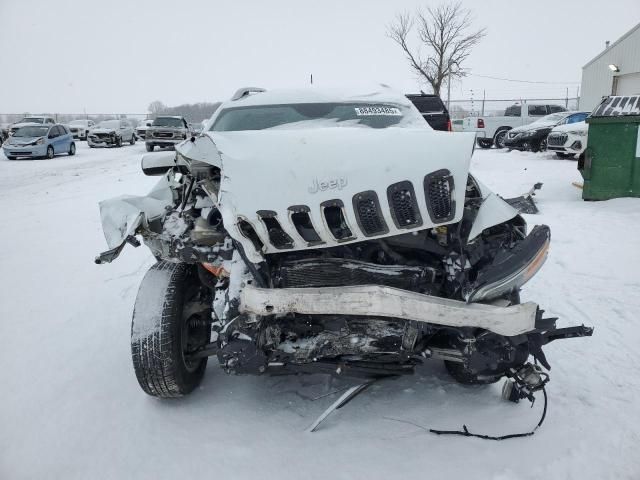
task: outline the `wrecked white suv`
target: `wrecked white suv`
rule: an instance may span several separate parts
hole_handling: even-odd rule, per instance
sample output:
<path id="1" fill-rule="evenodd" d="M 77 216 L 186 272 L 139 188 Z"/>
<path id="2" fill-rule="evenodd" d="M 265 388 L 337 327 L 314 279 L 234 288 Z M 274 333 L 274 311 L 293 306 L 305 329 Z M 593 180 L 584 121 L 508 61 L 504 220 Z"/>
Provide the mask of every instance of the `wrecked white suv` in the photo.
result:
<path id="1" fill-rule="evenodd" d="M 131 334 L 133 364 L 141 389 L 156 397 L 177 397 L 191 392 L 202 380 L 209 356 L 216 356 L 225 372 L 240 374 L 322 372 L 371 378 L 410 373 L 425 359 L 443 360 L 449 373 L 462 383 L 489 383 L 510 376 L 506 396 L 513 401 L 530 397 L 548 381 L 543 345 L 556 339 L 592 335 L 589 327 L 556 328 L 555 318 L 546 318 L 535 302 L 520 303 L 520 288 L 537 273 L 547 257 L 550 229 L 542 224 L 529 230 L 518 212 L 468 173 L 476 134 L 433 131 L 406 96 L 384 89 L 351 94 L 317 90 L 266 92 L 260 89 L 242 89 L 215 112 L 205 132 L 178 145 L 176 153 L 144 156 L 142 171 L 162 178 L 146 197 L 124 196 L 100 203 L 101 215 L 109 250 L 96 257 L 97 264 L 114 260 L 127 243 L 138 246 L 140 237 L 158 261 L 145 275 L 135 304 Z M 529 364 L 530 355 L 542 366 Z"/>

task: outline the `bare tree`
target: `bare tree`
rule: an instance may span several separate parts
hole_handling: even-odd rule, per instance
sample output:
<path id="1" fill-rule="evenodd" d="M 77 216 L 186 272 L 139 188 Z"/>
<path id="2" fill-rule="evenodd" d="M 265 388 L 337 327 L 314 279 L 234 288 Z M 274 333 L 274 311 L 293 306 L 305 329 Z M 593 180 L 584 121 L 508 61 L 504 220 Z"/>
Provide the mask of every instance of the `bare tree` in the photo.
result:
<path id="1" fill-rule="evenodd" d="M 166 107 L 161 101 L 157 100 L 152 102 L 151 103 L 148 108 L 148 111 L 154 116 L 164 112 L 166 108 Z"/>
<path id="2" fill-rule="evenodd" d="M 470 11 L 463 8 L 460 2 L 454 4 L 442 4 L 434 8 L 428 7 L 426 11 L 418 11 L 413 14 L 405 12 L 397 15 L 395 21 L 388 26 L 387 35 L 402 48 L 412 68 L 420 78 L 430 84 L 435 94 L 440 95 L 440 91 L 445 79 L 459 78 L 465 75 L 461 65 L 468 58 L 473 48 L 487 34 L 484 28 L 470 32 L 473 18 Z M 417 48 L 411 48 L 409 38 L 415 24 L 419 43 Z M 429 50 L 424 54 L 423 49 Z"/>

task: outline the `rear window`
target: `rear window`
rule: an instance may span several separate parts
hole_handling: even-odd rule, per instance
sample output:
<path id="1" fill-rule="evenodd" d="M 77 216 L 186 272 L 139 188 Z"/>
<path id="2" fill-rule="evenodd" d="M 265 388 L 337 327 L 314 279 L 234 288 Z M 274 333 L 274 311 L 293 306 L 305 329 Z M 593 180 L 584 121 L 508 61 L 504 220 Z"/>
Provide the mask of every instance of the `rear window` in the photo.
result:
<path id="1" fill-rule="evenodd" d="M 261 130 L 273 128 L 310 128 L 344 126 L 353 127 L 385 128 L 395 126 L 405 126 L 409 123 L 417 122 L 421 126 L 425 125 L 424 119 L 409 108 L 397 105 L 374 103 L 367 104 L 359 103 L 302 103 L 298 104 L 265 105 L 231 108 L 221 111 L 210 131 L 232 131 Z"/>
<path id="2" fill-rule="evenodd" d="M 507 107 L 505 111 L 505 116 L 520 117 L 521 115 L 521 106 L 519 105 L 512 105 L 514 106 Z"/>
<path id="3" fill-rule="evenodd" d="M 442 101 L 439 97 L 408 97 L 416 107 L 421 113 L 442 113 L 446 110 Z"/>
<path id="4" fill-rule="evenodd" d="M 528 112 L 529 116 L 544 116 L 548 114 L 547 109 L 545 105 L 529 105 L 528 108 Z"/>

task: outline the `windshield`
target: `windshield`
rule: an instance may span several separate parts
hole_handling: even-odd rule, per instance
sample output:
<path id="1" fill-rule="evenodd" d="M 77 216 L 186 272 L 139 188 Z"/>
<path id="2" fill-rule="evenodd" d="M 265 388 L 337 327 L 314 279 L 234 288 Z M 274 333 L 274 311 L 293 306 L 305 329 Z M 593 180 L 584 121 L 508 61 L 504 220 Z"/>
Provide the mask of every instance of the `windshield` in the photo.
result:
<path id="1" fill-rule="evenodd" d="M 16 137 L 39 137 L 46 136 L 49 129 L 49 127 L 39 126 L 26 126 L 18 129 L 13 136 Z"/>
<path id="2" fill-rule="evenodd" d="M 119 121 L 117 120 L 106 120 L 108 121 L 103 121 L 98 123 L 97 126 L 98 128 L 102 128 L 115 129 L 119 128 Z"/>
<path id="3" fill-rule="evenodd" d="M 182 119 L 178 118 L 166 117 L 157 117 L 153 122 L 152 126 L 172 127 L 179 128 L 184 126 Z"/>
<path id="4" fill-rule="evenodd" d="M 424 119 L 414 111 L 406 107 L 396 105 L 373 103 L 303 103 L 299 104 L 269 105 L 229 108 L 222 111 L 210 129 L 212 131 L 233 131 L 260 130 L 274 128 L 309 128 L 338 126 L 357 127 L 385 128 L 393 126 L 404 126 L 409 123 L 415 126 L 415 121 L 419 121 L 419 126 L 426 126 Z"/>
<path id="5" fill-rule="evenodd" d="M 40 123 L 40 124 L 44 123 L 44 118 L 40 117 L 25 117 L 18 123 Z"/>

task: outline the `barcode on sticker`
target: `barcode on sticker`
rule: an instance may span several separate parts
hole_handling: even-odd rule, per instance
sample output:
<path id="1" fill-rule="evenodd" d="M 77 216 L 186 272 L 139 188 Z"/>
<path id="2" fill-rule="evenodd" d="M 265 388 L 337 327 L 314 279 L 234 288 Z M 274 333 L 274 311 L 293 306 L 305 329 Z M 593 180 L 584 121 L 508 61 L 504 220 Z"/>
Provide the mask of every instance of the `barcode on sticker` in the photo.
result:
<path id="1" fill-rule="evenodd" d="M 380 116 L 402 116 L 401 112 L 398 108 L 394 107 L 380 106 L 368 106 L 364 107 L 355 107 L 355 111 L 357 116 L 373 116 L 371 115 Z"/>

